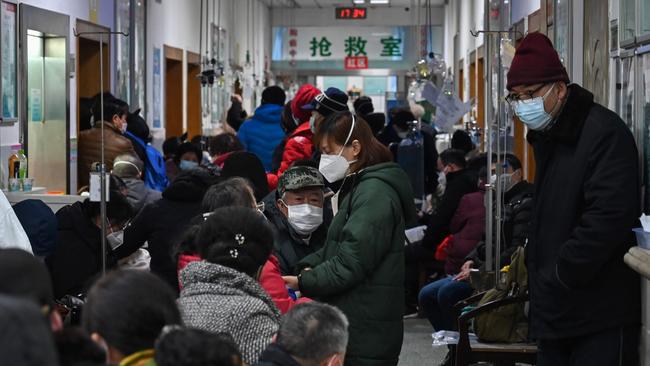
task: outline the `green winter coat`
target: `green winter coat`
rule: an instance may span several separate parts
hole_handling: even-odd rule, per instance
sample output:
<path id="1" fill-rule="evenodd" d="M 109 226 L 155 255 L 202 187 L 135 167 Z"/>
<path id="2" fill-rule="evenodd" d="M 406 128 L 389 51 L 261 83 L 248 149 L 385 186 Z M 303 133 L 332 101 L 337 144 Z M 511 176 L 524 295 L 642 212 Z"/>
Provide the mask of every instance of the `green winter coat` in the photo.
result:
<path id="1" fill-rule="evenodd" d="M 355 366 L 397 365 L 403 338 L 404 259 L 405 225 L 415 222 L 416 216 L 413 195 L 408 178 L 402 169 L 395 163 L 383 163 L 375 165 L 347 178 L 341 194 L 346 193 L 343 197 L 339 197 L 339 211 L 332 221 L 324 248 L 301 260 L 301 268 L 312 267 L 307 271 L 302 271 L 299 280 L 301 292 L 305 295 L 336 306 L 348 316 L 350 334 L 345 365 Z"/>

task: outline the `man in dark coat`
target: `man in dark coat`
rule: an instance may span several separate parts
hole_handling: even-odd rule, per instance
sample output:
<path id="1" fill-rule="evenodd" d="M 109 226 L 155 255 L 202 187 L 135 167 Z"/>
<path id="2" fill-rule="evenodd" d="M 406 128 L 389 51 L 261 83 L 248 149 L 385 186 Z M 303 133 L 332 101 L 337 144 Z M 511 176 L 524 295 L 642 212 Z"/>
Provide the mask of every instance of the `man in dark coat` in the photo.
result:
<path id="1" fill-rule="evenodd" d="M 254 366 L 297 366 L 320 365 L 342 365 L 348 341 L 348 321 L 345 315 L 337 308 L 323 303 L 313 302 L 297 305 L 282 318 L 277 335 L 277 341 L 269 346 L 261 356 L 259 362 Z"/>
<path id="2" fill-rule="evenodd" d="M 51 275 L 54 289 L 54 294 L 57 299 L 67 295 L 77 295 L 86 291 L 91 283 L 102 270 L 101 225 L 100 204 L 87 199 L 82 202 L 77 202 L 62 208 L 55 214 L 58 221 L 58 237 L 56 249 L 45 260 Z M 131 219 L 132 209 L 126 198 L 117 189 L 110 189 L 110 199 L 107 203 L 107 238 L 110 233 L 120 231 L 126 222 Z M 108 247 L 107 260 L 107 267 L 110 268 L 116 265 L 116 260 Z M 110 187 L 119 187 L 116 180 L 113 176 L 110 183 Z"/>
<path id="3" fill-rule="evenodd" d="M 216 182 L 216 178 L 203 168 L 196 168 L 182 172 L 162 194 L 162 199 L 145 206 L 140 213 L 125 230 L 124 237 L 124 244 L 113 253 L 117 259 L 126 258 L 147 242 L 149 251 L 151 255 L 151 271 L 161 277 L 175 289 L 178 290 L 178 282 L 176 264 L 173 258 L 173 252 L 180 241 L 192 218 L 202 213 L 201 205 L 203 197 L 208 188 Z"/>
<path id="4" fill-rule="evenodd" d="M 278 189 L 265 198 L 265 214 L 274 227 L 274 254 L 279 260 L 281 274 L 286 275 L 294 274 L 295 267 L 301 259 L 321 249 L 325 242 L 328 228 L 332 218 L 331 210 L 325 205 L 324 190 L 324 180 L 318 169 L 306 166 L 296 166 L 286 170 L 279 180 Z"/>
<path id="5" fill-rule="evenodd" d="M 549 39 L 539 33 L 531 33 L 524 39 L 517 50 L 508 75 L 507 89 L 512 93 L 507 98 L 519 119 L 530 131 L 527 137 L 534 149 L 536 164 L 535 193 L 531 231 L 527 252 L 530 298 L 530 336 L 539 341 L 538 365 L 638 365 L 638 346 L 640 315 L 640 299 L 639 276 L 624 264 L 623 256 L 635 242 L 631 229 L 637 226 L 640 206 L 638 153 L 633 136 L 619 116 L 594 102 L 592 93 L 574 84 L 570 85 L 567 73 Z"/>

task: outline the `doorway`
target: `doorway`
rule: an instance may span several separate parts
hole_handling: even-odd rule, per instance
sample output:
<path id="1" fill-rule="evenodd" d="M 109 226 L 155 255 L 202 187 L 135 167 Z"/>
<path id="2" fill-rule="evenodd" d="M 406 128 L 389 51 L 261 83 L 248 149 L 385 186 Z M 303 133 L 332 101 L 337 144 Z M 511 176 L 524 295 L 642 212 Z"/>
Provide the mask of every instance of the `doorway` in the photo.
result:
<path id="1" fill-rule="evenodd" d="M 103 65 L 103 70 L 100 70 L 100 35 L 96 34 L 86 34 L 77 37 L 77 59 L 76 63 L 77 77 L 77 93 L 78 99 L 77 112 L 77 132 L 91 127 L 90 122 L 90 116 L 89 112 L 93 102 L 92 98 L 101 91 L 100 81 L 100 72 L 103 72 L 103 91 L 106 92 L 110 91 L 110 35 L 103 35 L 101 40 L 102 46 L 101 52 Z M 77 19 L 76 28 L 79 33 L 90 32 L 110 32 L 109 28 L 100 26 L 89 22 Z"/>
<path id="2" fill-rule="evenodd" d="M 165 45 L 164 47 L 165 67 L 165 122 L 166 138 L 173 137 L 177 137 L 182 135 L 184 130 L 183 123 L 183 50 Z"/>
<path id="3" fill-rule="evenodd" d="M 28 159 L 28 176 L 34 178 L 34 185 L 47 188 L 45 190 L 70 193 L 70 176 L 69 99 L 68 65 L 69 43 L 69 16 L 49 11 L 20 3 L 20 53 L 23 77 L 21 79 L 21 108 L 24 116 L 21 128 L 22 140 Z"/>
<path id="4" fill-rule="evenodd" d="M 201 86 L 200 81 L 196 76 L 201 73 L 200 62 L 200 58 L 198 54 L 191 52 L 187 52 L 187 123 L 188 139 L 202 134 L 201 96 Z"/>

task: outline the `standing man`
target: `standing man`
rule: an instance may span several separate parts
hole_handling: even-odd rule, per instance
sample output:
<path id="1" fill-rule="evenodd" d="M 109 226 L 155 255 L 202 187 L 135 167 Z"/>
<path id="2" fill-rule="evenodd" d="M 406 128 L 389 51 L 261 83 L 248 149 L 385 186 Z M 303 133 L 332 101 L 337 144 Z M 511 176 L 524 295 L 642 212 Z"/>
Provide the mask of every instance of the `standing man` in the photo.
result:
<path id="1" fill-rule="evenodd" d="M 263 90 L 261 104 L 255 111 L 254 115 L 243 123 L 239 129 L 237 135 L 245 150 L 254 154 L 260 159 L 266 172 L 272 171 L 272 162 L 273 152 L 286 136 L 281 126 L 281 118 L 286 96 L 284 90 L 277 86 L 270 86 Z"/>
<path id="2" fill-rule="evenodd" d="M 638 365 L 638 350 L 640 315 L 640 290 L 639 277 L 623 263 L 623 255 L 635 242 L 631 229 L 637 225 L 640 207 L 638 153 L 633 136 L 622 120 L 613 112 L 594 102 L 592 93 L 569 81 L 569 77 L 549 39 L 540 33 L 531 33 L 523 40 L 517 50 L 508 74 L 507 87 L 510 93 L 507 98 L 519 120 L 528 127 L 528 140 L 533 146 L 537 166 L 531 231 L 527 251 L 530 297 L 531 337 L 538 341 L 539 348 L 537 365 Z"/>

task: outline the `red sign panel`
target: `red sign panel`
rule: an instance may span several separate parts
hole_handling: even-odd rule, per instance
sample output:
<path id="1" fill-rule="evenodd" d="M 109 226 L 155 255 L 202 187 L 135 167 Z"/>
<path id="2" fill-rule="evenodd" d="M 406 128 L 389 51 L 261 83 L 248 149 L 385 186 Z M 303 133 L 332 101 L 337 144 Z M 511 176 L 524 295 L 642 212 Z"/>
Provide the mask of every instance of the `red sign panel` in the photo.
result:
<path id="1" fill-rule="evenodd" d="M 345 69 L 351 70 L 356 69 L 367 69 L 368 67 L 368 57 L 366 56 L 348 56 L 350 57 L 346 57 L 344 61 L 345 65 Z"/>

